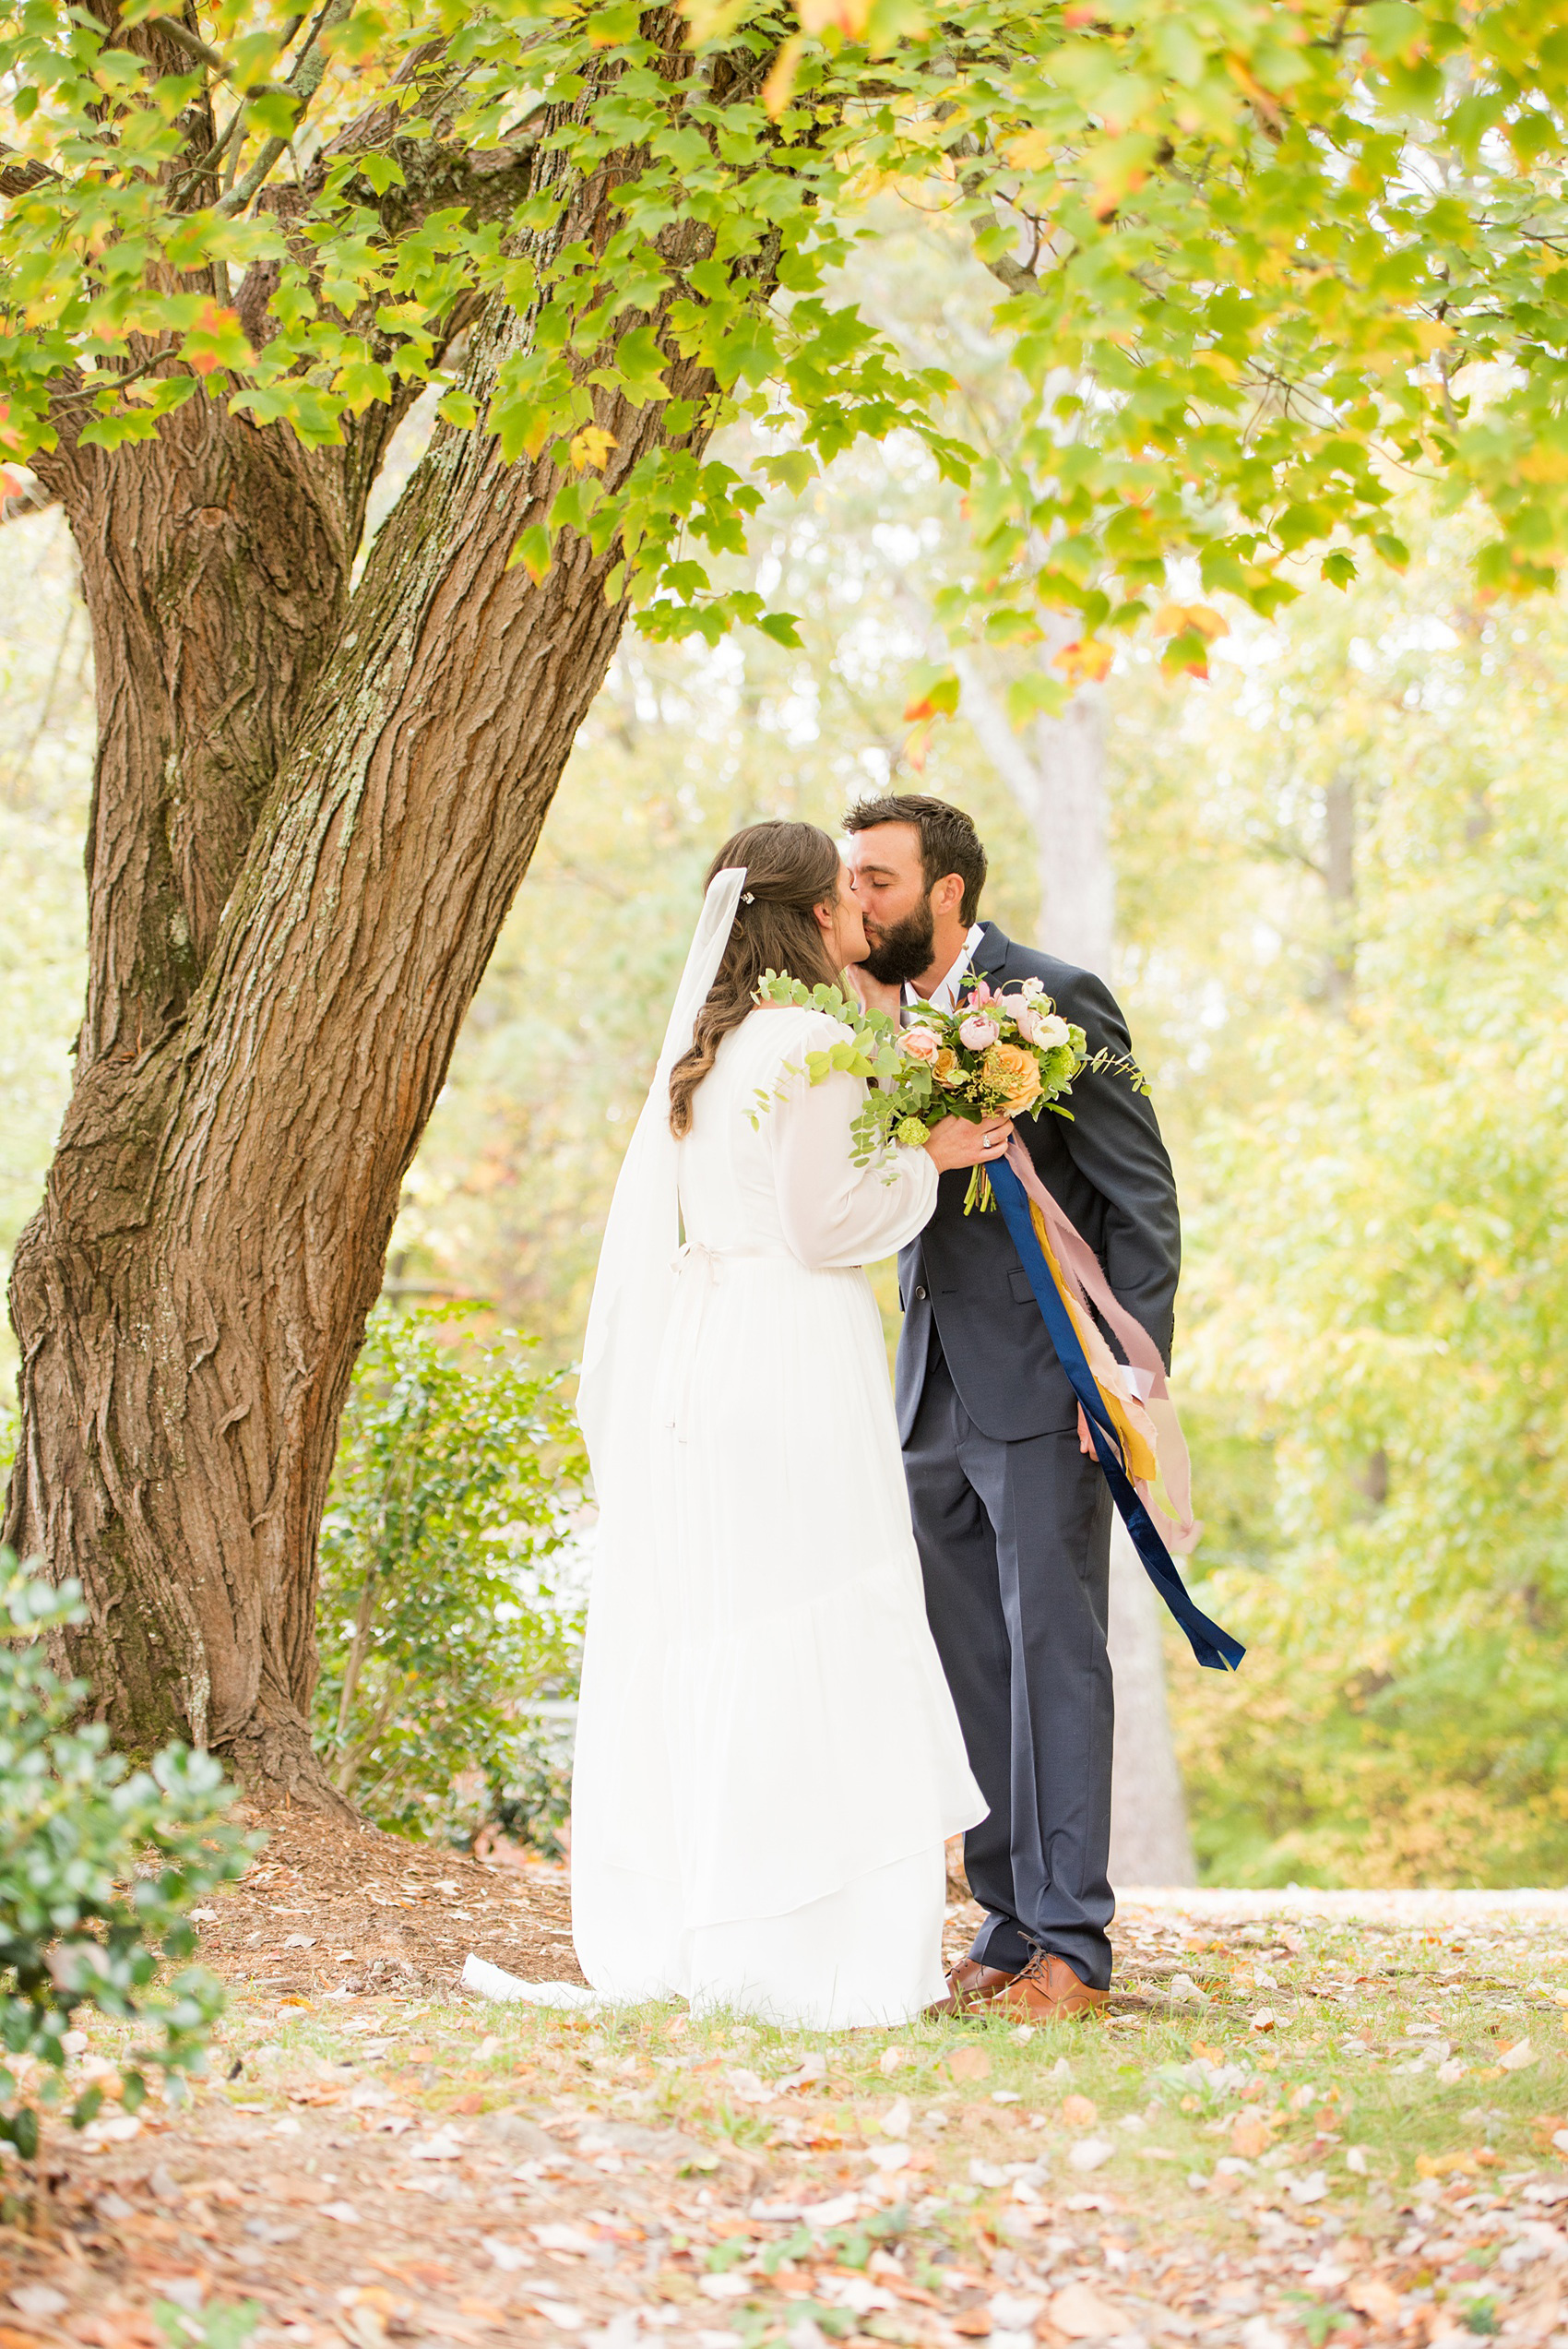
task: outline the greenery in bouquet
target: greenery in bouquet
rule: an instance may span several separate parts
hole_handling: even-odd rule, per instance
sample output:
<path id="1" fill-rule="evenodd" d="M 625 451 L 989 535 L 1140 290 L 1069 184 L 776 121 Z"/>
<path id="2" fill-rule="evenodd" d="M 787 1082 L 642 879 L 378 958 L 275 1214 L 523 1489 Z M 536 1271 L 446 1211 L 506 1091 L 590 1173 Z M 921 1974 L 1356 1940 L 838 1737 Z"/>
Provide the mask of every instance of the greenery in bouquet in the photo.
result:
<path id="1" fill-rule="evenodd" d="M 196 1941 L 185 1913 L 204 1892 L 243 1873 L 252 1843 L 224 1817 L 232 1794 L 211 1757 L 172 1745 L 140 1771 L 107 1749 L 108 1730 L 81 1717 L 87 1684 L 59 1678 L 49 1663 L 48 1638 L 84 1615 L 75 1585 L 53 1589 L 0 1550 L 0 2138 L 29 2161 L 38 2151 L 41 2113 L 64 2107 L 74 2127 L 85 2127 L 108 2095 L 133 2112 L 146 2096 L 149 2069 L 170 2079 L 202 2070 L 209 2031 L 224 2002 L 220 1984 L 196 1967 L 161 1979 L 163 1961 L 189 1957 Z M 135 2044 L 71 2096 L 66 2059 L 84 2044 L 71 2030 L 72 2015 L 84 2007 L 156 2033 L 147 2045 Z"/>
<path id="2" fill-rule="evenodd" d="M 996 991 L 980 979 L 951 1011 L 917 1002 L 903 1027 L 887 1015 L 849 1001 L 837 988 L 805 984 L 769 971 L 757 989 L 757 1001 L 808 1006 L 844 1022 L 852 1032 L 829 1047 L 805 1055 L 804 1073 L 814 1085 L 840 1070 L 868 1080 L 868 1099 L 852 1129 L 857 1164 L 893 1146 L 921 1148 L 942 1119 L 952 1115 L 978 1124 L 992 1116 L 1038 1116 L 1043 1109 L 1071 1118 L 1063 1098 L 1081 1073 L 1115 1066 L 1144 1090 L 1136 1065 L 1102 1051 L 1090 1056 L 1083 1029 L 1060 1016 L 1041 980 L 1030 976 L 1015 988 Z M 972 1171 L 964 1210 L 993 1205 L 988 1173 L 980 1166 Z M 759 1105 L 766 1107 L 771 1096 L 759 1092 Z"/>

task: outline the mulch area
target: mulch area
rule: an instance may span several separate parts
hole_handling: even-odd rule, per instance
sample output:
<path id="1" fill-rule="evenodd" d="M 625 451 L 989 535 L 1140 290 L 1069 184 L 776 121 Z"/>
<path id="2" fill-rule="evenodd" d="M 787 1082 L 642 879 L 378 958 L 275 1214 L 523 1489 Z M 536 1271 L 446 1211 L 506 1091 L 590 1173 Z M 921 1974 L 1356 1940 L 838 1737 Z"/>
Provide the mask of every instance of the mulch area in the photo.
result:
<path id="1" fill-rule="evenodd" d="M 263 1828 L 268 1842 L 238 1885 L 223 1894 L 218 1906 L 196 1910 L 201 1960 L 239 1990 L 308 1997 L 439 1995 L 456 1991 L 469 1952 L 525 1980 L 583 1982 L 571 1939 L 569 1869 L 564 1866 L 483 1861 L 301 1808 L 274 1812 L 261 1822 L 241 1806 L 241 1819 Z M 965 1883 L 959 1839 L 949 1846 L 944 1961 L 951 1965 L 965 1954 L 984 1915 Z M 1113 1932 L 1120 1969 L 1147 1961 L 1137 1924 L 1120 1919 Z"/>
<path id="2" fill-rule="evenodd" d="M 457 1989 L 464 1959 L 470 1952 L 524 1979 L 582 1981 L 571 1942 L 568 1871 L 564 1867 L 483 1863 L 457 1852 L 396 1838 L 371 1826 L 298 1808 L 270 1814 L 261 1822 L 241 1807 L 241 1819 L 263 1827 L 268 1840 L 241 1882 L 195 1914 L 200 1929 L 200 1959 L 239 1989 L 314 1997 L 334 1991 L 350 1996 L 447 1994 Z"/>

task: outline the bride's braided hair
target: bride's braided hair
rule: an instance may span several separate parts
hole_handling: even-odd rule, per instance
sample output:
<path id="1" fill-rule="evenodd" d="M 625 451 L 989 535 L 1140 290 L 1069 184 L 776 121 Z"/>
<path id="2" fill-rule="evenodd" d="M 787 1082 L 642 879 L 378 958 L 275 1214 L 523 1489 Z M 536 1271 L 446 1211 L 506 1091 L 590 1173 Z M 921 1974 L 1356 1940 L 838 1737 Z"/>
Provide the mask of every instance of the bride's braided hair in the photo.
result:
<path id="1" fill-rule="evenodd" d="M 787 973 L 809 984 L 834 984 L 838 977 L 813 908 L 837 900 L 841 857 L 829 834 L 807 822 L 776 820 L 747 827 L 724 844 L 709 867 L 707 883 L 721 870 L 744 866 L 747 875 L 744 896 L 712 987 L 694 1024 L 694 1043 L 671 1070 L 670 1123 L 677 1139 L 691 1130 L 694 1093 L 712 1067 L 722 1039 L 749 1015 L 757 985 L 767 970 Z"/>

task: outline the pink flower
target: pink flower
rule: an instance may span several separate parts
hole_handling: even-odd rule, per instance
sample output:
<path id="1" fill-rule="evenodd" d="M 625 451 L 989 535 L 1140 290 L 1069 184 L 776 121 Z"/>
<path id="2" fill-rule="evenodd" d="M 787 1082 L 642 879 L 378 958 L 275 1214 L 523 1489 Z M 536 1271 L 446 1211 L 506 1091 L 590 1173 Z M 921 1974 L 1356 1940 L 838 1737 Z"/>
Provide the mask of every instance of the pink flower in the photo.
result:
<path id="1" fill-rule="evenodd" d="M 934 1062 L 941 1048 L 940 1038 L 931 1028 L 916 1025 L 903 1031 L 899 1039 L 902 1051 L 910 1058 L 929 1064 Z"/>
<path id="2" fill-rule="evenodd" d="M 1026 1043 L 1039 1049 L 1050 1049 L 1068 1042 L 1068 1025 L 1057 1015 L 1046 1008 L 1044 1003 L 1010 996 L 1005 1000 L 1005 1008 L 1015 1019 L 1019 1034 Z"/>
<path id="3" fill-rule="evenodd" d="M 1002 1008 L 1004 1013 L 1013 1019 L 1020 1035 L 1026 1043 L 1032 1044 L 1038 1041 L 1036 1033 L 1037 1014 L 1034 1007 L 1026 997 L 1015 995 L 1002 998 Z"/>
<path id="4" fill-rule="evenodd" d="M 985 1014 L 975 1014 L 965 1019 L 959 1027 L 959 1040 L 968 1050 L 983 1052 L 998 1041 L 1000 1031 L 997 1021 Z"/>

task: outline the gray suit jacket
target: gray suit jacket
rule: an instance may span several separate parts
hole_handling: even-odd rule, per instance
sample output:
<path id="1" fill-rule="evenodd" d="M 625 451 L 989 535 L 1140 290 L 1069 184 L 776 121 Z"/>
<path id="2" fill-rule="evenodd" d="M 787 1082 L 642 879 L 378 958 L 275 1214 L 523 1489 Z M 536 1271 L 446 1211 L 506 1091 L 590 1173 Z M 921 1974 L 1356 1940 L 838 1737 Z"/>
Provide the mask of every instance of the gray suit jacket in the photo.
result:
<path id="1" fill-rule="evenodd" d="M 1009 1442 L 1075 1425 L 1077 1406 L 1000 1212 L 963 1214 L 968 1171 L 943 1174 L 932 1219 L 899 1257 L 900 1294 L 906 1317 L 897 1356 L 897 1398 L 900 1436 L 909 1440 L 923 1386 L 933 1319 L 958 1396 L 976 1426 L 988 1437 Z M 1120 1073 L 1081 1076 L 1067 1100 L 1072 1121 L 1047 1111 L 1016 1125 L 1042 1181 L 1099 1258 L 1113 1293 L 1152 1335 L 1169 1367 L 1180 1258 L 1180 1227 L 1174 1177 L 1151 1103 Z M 1090 1055 L 1105 1045 L 1118 1055 L 1131 1050 L 1126 1022 L 1108 988 L 1098 976 L 1010 941 L 988 922 L 971 972 L 999 986 L 1039 976 L 1062 1015 L 1084 1028 Z"/>

